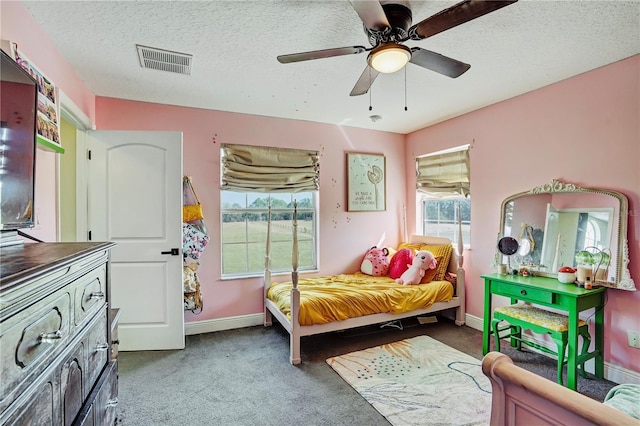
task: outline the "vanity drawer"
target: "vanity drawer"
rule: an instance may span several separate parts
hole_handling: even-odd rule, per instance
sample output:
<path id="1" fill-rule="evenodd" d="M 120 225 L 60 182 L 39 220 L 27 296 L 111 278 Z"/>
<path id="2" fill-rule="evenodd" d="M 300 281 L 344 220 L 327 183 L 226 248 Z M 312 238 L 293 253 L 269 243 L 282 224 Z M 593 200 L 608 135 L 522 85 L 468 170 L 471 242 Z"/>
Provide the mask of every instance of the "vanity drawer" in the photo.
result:
<path id="1" fill-rule="evenodd" d="M 525 301 L 536 303 L 536 302 L 550 304 L 554 303 L 554 294 L 553 292 L 542 289 L 499 282 L 491 284 L 494 288 L 493 293 Z"/>
<path id="2" fill-rule="evenodd" d="M 71 337 L 71 297 L 68 292 L 60 291 L 43 300 L 42 304 L 33 305 L 3 323 L 0 329 L 0 383 L 0 407 L 4 407 L 13 399 L 10 394 L 17 395 L 30 384 L 31 380 L 44 370 L 55 356 L 59 354 L 69 342 Z"/>
<path id="3" fill-rule="evenodd" d="M 106 296 L 106 265 L 102 265 L 79 278 L 74 284 L 75 288 L 74 295 L 74 322 L 76 326 L 81 324 L 88 317 L 99 310 L 105 304 Z"/>

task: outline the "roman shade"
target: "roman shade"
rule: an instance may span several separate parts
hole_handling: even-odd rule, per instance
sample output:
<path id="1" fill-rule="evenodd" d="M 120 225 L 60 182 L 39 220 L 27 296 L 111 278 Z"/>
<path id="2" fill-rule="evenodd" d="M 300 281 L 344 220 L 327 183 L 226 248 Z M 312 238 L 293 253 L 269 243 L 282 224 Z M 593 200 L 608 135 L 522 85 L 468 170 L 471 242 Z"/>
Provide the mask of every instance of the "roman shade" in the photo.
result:
<path id="1" fill-rule="evenodd" d="M 469 161 L 468 145 L 458 149 L 424 156 L 416 158 L 416 187 L 419 192 L 427 193 L 431 197 L 438 198 L 457 197 L 461 196 L 468 197 L 470 193 L 470 184 Z"/>
<path id="2" fill-rule="evenodd" d="M 221 189 L 226 190 L 244 192 L 260 192 L 269 193 L 284 192 L 293 193 L 298 192 L 317 191 L 319 187 L 319 155 L 317 151 L 313 151 L 283 148 L 243 145 L 222 144 L 222 176 Z"/>

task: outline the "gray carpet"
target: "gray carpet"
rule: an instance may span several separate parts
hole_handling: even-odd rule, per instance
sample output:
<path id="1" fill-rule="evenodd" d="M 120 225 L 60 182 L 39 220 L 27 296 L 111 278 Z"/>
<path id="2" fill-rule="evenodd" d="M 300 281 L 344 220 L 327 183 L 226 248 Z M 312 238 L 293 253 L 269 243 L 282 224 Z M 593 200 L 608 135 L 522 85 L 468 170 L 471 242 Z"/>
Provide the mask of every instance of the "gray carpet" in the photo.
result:
<path id="1" fill-rule="evenodd" d="M 186 349 L 181 351 L 119 352 L 119 408 L 121 425 L 223 425 L 227 426 L 262 425 L 286 425 L 359 426 L 390 425 L 387 421 L 325 363 L 326 358 L 420 335 L 427 335 L 478 359 L 482 359 L 482 333 L 466 326 L 458 327 L 448 319 L 439 317 L 438 323 L 420 325 L 414 318 L 403 321 L 403 331 L 390 327 L 365 327 L 349 331 L 302 338 L 302 365 L 290 366 L 288 335 L 277 323 L 267 329 L 261 326 L 190 336 L 186 337 Z M 503 352 L 510 356 L 517 365 L 554 381 L 556 374 L 556 360 L 538 354 L 524 351 L 519 353 L 503 345 Z M 579 377 L 578 391 L 601 402 L 614 383 L 604 380 L 584 379 Z"/>

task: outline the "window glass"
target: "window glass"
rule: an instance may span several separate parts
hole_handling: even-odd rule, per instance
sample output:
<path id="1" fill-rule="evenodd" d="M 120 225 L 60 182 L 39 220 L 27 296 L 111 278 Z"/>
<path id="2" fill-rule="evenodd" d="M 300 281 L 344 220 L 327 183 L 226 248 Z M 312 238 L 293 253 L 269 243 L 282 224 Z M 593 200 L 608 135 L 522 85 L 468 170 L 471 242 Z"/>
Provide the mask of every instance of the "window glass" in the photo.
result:
<path id="1" fill-rule="evenodd" d="M 458 215 L 461 215 L 463 243 L 468 248 L 470 244 L 470 198 L 461 198 L 456 198 L 438 199 L 424 198 L 422 203 L 423 217 L 423 235 L 443 237 L 449 238 L 455 246 L 458 241 L 459 228 L 458 223 Z"/>
<path id="2" fill-rule="evenodd" d="M 268 208 L 271 204 L 271 272 L 290 272 L 292 268 L 293 228 L 293 202 L 298 201 L 298 231 L 299 271 L 317 269 L 316 243 L 317 239 L 316 208 L 316 192 L 296 193 L 242 193 L 231 191 L 221 191 L 222 277 L 255 276 L 264 273 L 265 265 Z"/>

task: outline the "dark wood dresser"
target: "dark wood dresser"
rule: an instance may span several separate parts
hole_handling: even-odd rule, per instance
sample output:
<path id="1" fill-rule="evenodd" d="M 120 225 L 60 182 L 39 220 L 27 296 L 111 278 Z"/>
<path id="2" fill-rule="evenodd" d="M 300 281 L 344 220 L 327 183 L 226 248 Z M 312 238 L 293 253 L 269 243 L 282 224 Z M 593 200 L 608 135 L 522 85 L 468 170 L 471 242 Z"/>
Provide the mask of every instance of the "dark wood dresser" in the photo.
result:
<path id="1" fill-rule="evenodd" d="M 117 329 L 117 312 L 110 309 L 109 258 L 113 243 L 78 242 L 74 243 L 27 243 L 0 249 L 0 425 L 69 425 L 73 424 L 96 425 L 114 425 L 117 415 L 117 353 L 112 335 Z"/>

